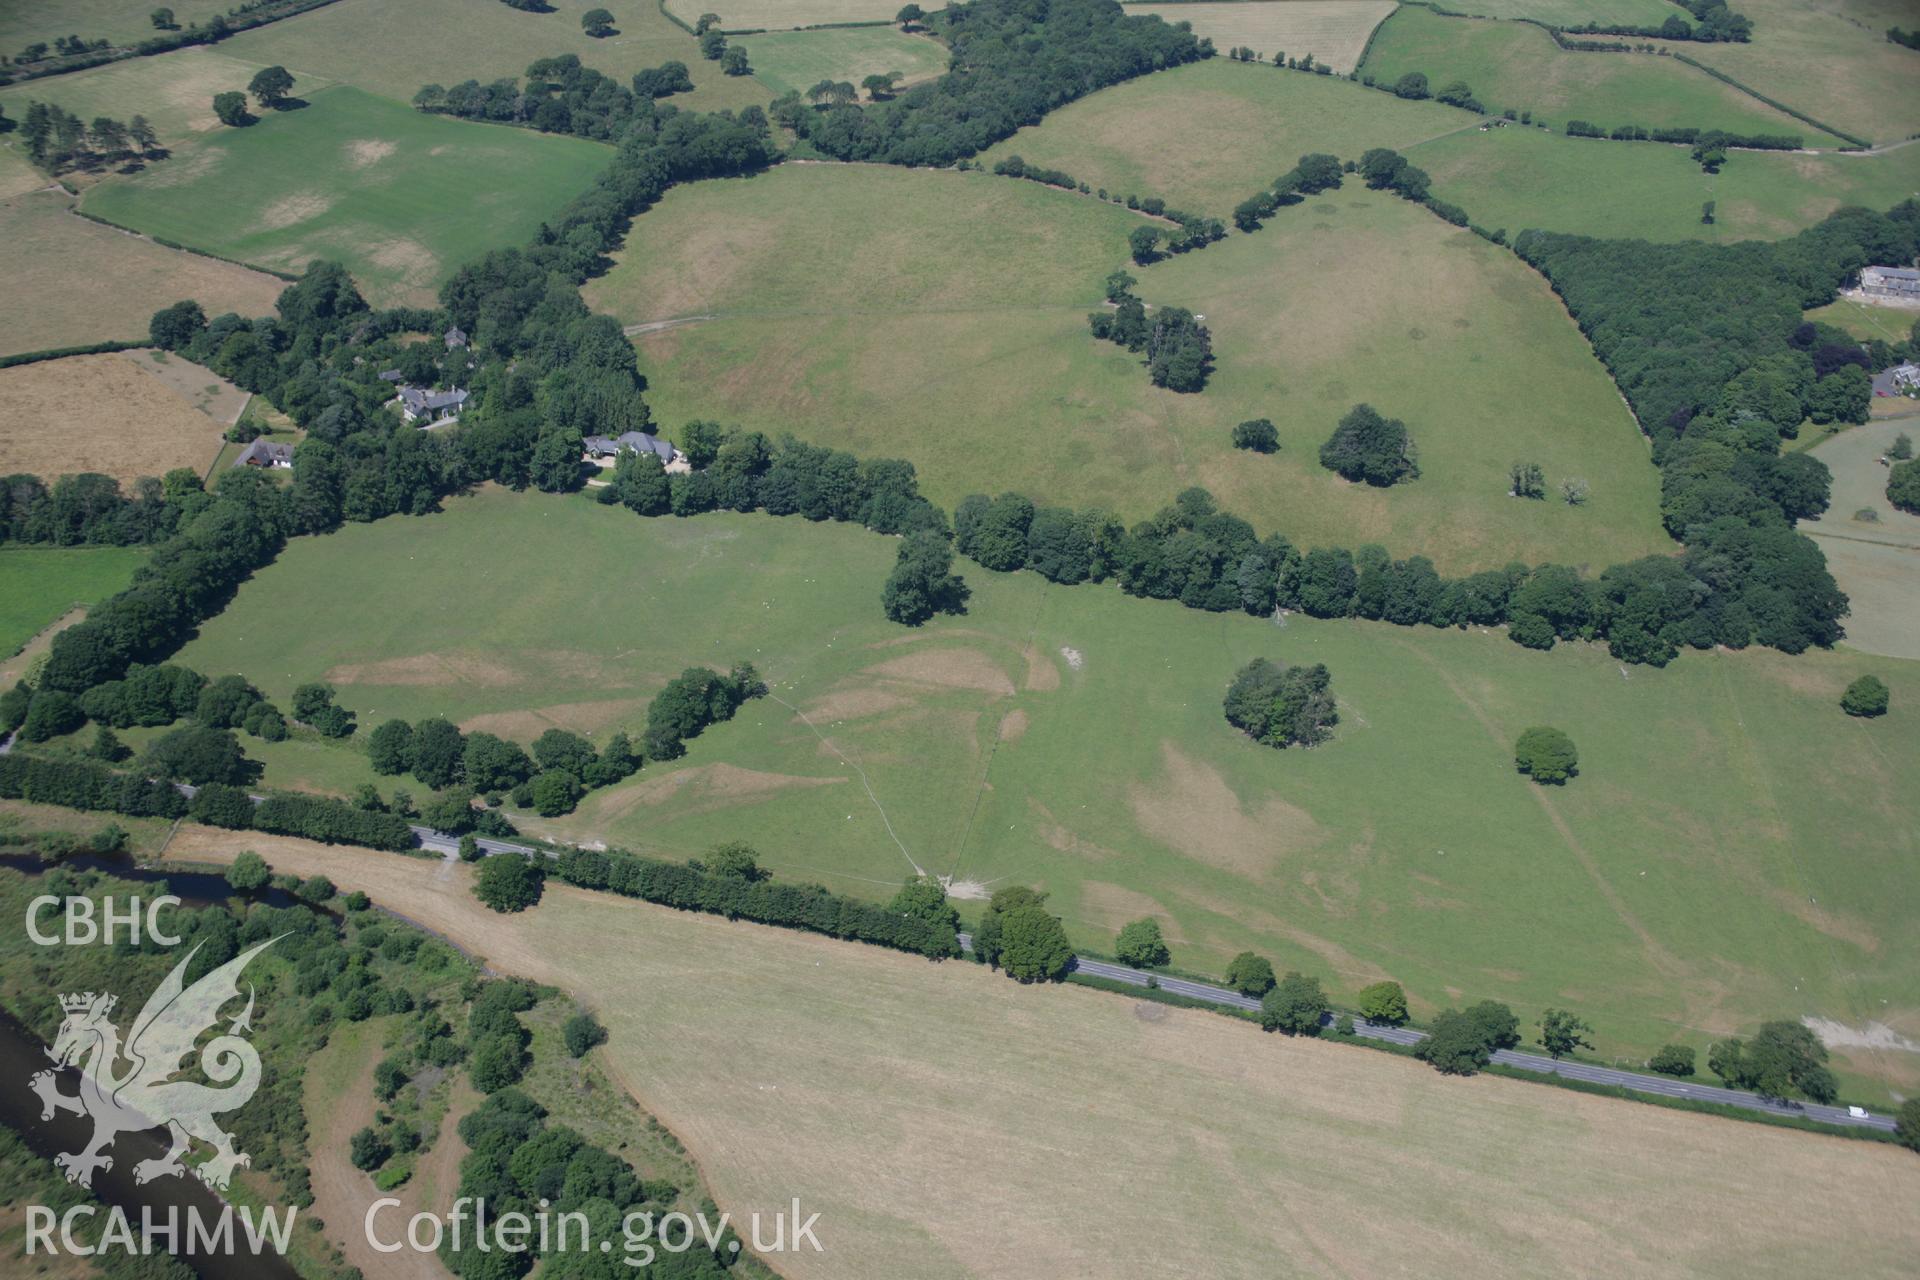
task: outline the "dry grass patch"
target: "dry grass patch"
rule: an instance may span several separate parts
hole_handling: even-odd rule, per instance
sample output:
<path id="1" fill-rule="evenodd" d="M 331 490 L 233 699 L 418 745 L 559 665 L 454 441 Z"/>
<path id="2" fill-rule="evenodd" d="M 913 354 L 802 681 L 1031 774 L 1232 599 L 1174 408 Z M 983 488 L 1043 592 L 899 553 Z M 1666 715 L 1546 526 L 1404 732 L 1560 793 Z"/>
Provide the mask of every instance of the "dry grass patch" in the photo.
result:
<path id="1" fill-rule="evenodd" d="M 1212 39 L 1217 47 L 1249 46 L 1269 60 L 1280 51 L 1296 58 L 1311 54 L 1315 60 L 1342 74 L 1353 71 L 1373 31 L 1396 7 L 1397 0 L 1234 0 L 1224 3 L 1129 6 L 1128 13 L 1152 13 L 1169 23 L 1190 22 L 1196 35 Z"/>
<path id="2" fill-rule="evenodd" d="M 1142 832 L 1201 863 L 1257 878 L 1272 869 L 1286 854 L 1315 847 L 1327 834 L 1307 812 L 1271 794 L 1250 812 L 1216 770 L 1183 754 L 1172 741 L 1162 742 L 1163 775 L 1149 783 L 1136 783 L 1129 788 L 1129 803 Z"/>
<path id="3" fill-rule="evenodd" d="M 211 316 L 233 311 L 247 316 L 269 313 L 286 282 L 246 268 L 178 251 L 70 214 L 68 197 L 58 192 L 33 192 L 0 201 L 0 243 L 7 247 L 9 295 L 15 303 L 0 310 L 0 355 L 51 349 L 107 340 L 144 340 L 152 312 L 183 298 L 197 299 Z"/>
<path id="4" fill-rule="evenodd" d="M 782 1256 L 781 1271 L 793 1279 L 917 1276 L 1152 1275 L 1267 1278 L 1284 1257 L 1302 1274 L 1540 1275 L 1544 1259 L 1578 1256 L 1582 1271 L 1614 1277 L 1903 1275 L 1920 1247 L 1920 1164 L 1896 1148 L 1789 1132 L 1494 1078 L 1444 1079 L 1418 1063 L 1334 1044 L 1263 1036 L 1250 1025 L 1191 1010 L 1136 1018 L 1133 1002 L 1075 988 L 1021 987 L 970 964 L 931 964 L 894 953 L 555 887 L 536 910 L 507 918 L 487 912 L 469 894 L 471 868 L 246 835 L 278 871 L 329 876 L 484 954 L 496 968 L 555 983 L 594 1003 L 612 1034 L 603 1060 L 642 1106 L 683 1138 L 721 1202 L 737 1215 L 800 1199 L 819 1219 L 824 1252 Z M 185 828 L 179 850 L 225 861 L 241 837 Z M 1729 1237 L 1733 1221 L 1766 1223 L 1765 1230 Z"/>
<path id="5" fill-rule="evenodd" d="M 720 14 L 722 28 L 728 30 L 760 29 L 779 30 L 834 23 L 859 22 L 890 22 L 901 7 L 890 0 L 714 0 L 667 0 L 666 8 L 691 26 L 701 14 L 712 12 Z M 945 6 L 936 4 L 922 7 L 935 10 Z"/>
<path id="6" fill-rule="evenodd" d="M 109 475 L 125 484 L 143 476 L 157 477 L 178 466 L 202 471 L 220 450 L 222 425 L 189 403 L 126 353 L 74 357 L 0 370 L 0 471 L 50 476 L 86 471 Z M 218 381 L 212 373 L 201 371 L 210 382 Z"/>
<path id="7" fill-rule="evenodd" d="M 986 654 L 971 648 L 949 649 L 944 648 L 915 653 L 868 668 L 868 674 L 896 680 L 945 688 L 970 690 L 1005 696 L 1015 693 L 1014 683 Z"/>

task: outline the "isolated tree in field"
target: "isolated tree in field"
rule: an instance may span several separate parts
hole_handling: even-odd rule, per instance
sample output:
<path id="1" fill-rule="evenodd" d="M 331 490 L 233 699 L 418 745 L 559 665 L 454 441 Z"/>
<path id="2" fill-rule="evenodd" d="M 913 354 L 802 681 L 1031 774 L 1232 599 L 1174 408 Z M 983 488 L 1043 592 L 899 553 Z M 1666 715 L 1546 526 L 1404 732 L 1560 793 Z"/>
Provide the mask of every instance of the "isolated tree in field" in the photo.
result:
<path id="1" fill-rule="evenodd" d="M 1363 403 L 1355 406 L 1342 418 L 1319 454 L 1322 465 L 1351 481 L 1363 482 L 1376 487 L 1386 487 L 1419 476 L 1415 450 L 1403 421 L 1384 417 L 1371 406 Z"/>
<path id="2" fill-rule="evenodd" d="M 1157 247 L 1162 236 L 1161 229 L 1144 225 L 1134 228 L 1129 234 L 1129 246 L 1132 259 L 1136 264 L 1144 265 L 1155 261 L 1158 257 Z"/>
<path id="3" fill-rule="evenodd" d="M 1648 1069 L 1658 1073 L 1678 1077 L 1686 1077 L 1695 1074 L 1696 1052 L 1689 1045 L 1669 1044 L 1659 1049 L 1648 1061 Z"/>
<path id="4" fill-rule="evenodd" d="M 1709 1052 L 1708 1067 L 1731 1087 L 1751 1090 L 1763 1097 L 1785 1100 L 1798 1092 L 1817 1102 L 1829 1102 L 1837 1095 L 1837 1083 L 1826 1065 L 1828 1051 L 1811 1030 L 1799 1022 L 1782 1020 L 1764 1023 L 1750 1042 L 1734 1039 L 1718 1042 Z"/>
<path id="5" fill-rule="evenodd" d="M 1877 676 L 1864 675 L 1852 682 L 1846 690 L 1840 704 L 1847 715 L 1858 717 L 1876 717 L 1885 714 L 1889 707 L 1890 695 L 1888 688 Z"/>
<path id="6" fill-rule="evenodd" d="M 175 15 L 171 8 L 161 7 L 153 10 L 150 14 L 150 22 L 155 29 L 164 31 L 176 29 Z"/>
<path id="7" fill-rule="evenodd" d="M 1226 983 L 1243 995 L 1256 998 L 1263 996 L 1276 985 L 1276 977 L 1270 961 L 1249 951 L 1243 951 L 1233 958 L 1226 971 Z"/>
<path id="8" fill-rule="evenodd" d="M 1122 270 L 1117 270 L 1107 277 L 1104 285 L 1105 297 L 1108 302 L 1117 304 L 1131 296 L 1131 289 L 1137 282 L 1137 278 Z"/>
<path id="9" fill-rule="evenodd" d="M 580 19 L 584 33 L 592 38 L 603 38 L 616 34 L 613 15 L 606 8 L 596 8 L 585 11 Z"/>
<path id="10" fill-rule="evenodd" d="M 350 1160 L 354 1167 L 365 1172 L 372 1172 L 380 1168 L 392 1154 L 391 1143 L 380 1133 L 369 1126 L 356 1131 L 350 1139 L 349 1148 Z"/>
<path id="11" fill-rule="evenodd" d="M 581 1058 L 594 1047 L 606 1041 L 608 1033 L 589 1012 L 581 1011 L 570 1017 L 563 1026 L 563 1039 L 568 1052 L 574 1058 Z"/>
<path id="12" fill-rule="evenodd" d="M 1405 994 L 1399 983 L 1392 981 L 1381 981 L 1363 988 L 1358 994 L 1357 1002 L 1360 1013 L 1370 1022 L 1388 1025 L 1398 1025 L 1405 1022 L 1409 1015 Z"/>
<path id="13" fill-rule="evenodd" d="M 516 913 L 534 905 L 540 900 L 545 871 L 531 859 L 514 854 L 501 854 L 484 859 L 475 878 L 474 895 L 487 906 L 499 913 Z"/>
<path id="14" fill-rule="evenodd" d="M 1260 418 L 1241 422 L 1233 429 L 1232 442 L 1235 447 L 1262 453 L 1275 452 L 1279 446 L 1277 430 L 1270 419 Z"/>
<path id="15" fill-rule="evenodd" d="M 1560 491 L 1563 500 L 1567 505 L 1577 507 L 1585 504 L 1590 495 L 1590 487 L 1587 481 L 1579 477 L 1568 477 L 1561 482 Z"/>
<path id="16" fill-rule="evenodd" d="M 1157 921 L 1150 919 L 1141 919 L 1123 926 L 1116 937 L 1115 954 L 1122 964 L 1138 968 L 1150 968 L 1167 964 L 1171 958 Z"/>
<path id="17" fill-rule="evenodd" d="M 217 119 L 223 124 L 234 127 L 241 127 L 252 123 L 255 119 L 247 110 L 246 95 L 236 90 L 215 94 L 212 100 L 212 107 Z"/>
<path id="18" fill-rule="evenodd" d="M 702 57 L 710 61 L 717 61 L 723 57 L 728 47 L 725 35 L 717 29 L 708 29 L 699 38 L 699 47 Z"/>
<path id="19" fill-rule="evenodd" d="M 1899 510 L 1912 514 L 1920 514 L 1920 460 L 1898 462 L 1891 469 L 1886 494 L 1888 501 Z"/>
<path id="20" fill-rule="evenodd" d="M 1702 224 L 1713 225 L 1716 220 L 1716 202 L 1711 199 L 1702 203 L 1700 220 Z"/>
<path id="21" fill-rule="evenodd" d="M 1329 739 L 1338 718 L 1335 700 L 1330 689 L 1330 675 L 1324 665 L 1284 667 L 1259 657 L 1237 672 L 1223 702 L 1225 718 L 1260 743 L 1278 748 L 1293 746 L 1312 747 Z"/>
<path id="22" fill-rule="evenodd" d="M 900 9 L 896 15 L 895 21 L 904 28 L 910 27 L 914 24 L 921 22 L 925 16 L 925 12 L 921 6 L 915 3 L 909 3 Z"/>
<path id="23" fill-rule="evenodd" d="M 275 65 L 264 68 L 255 74 L 249 85 L 249 91 L 263 108 L 277 108 L 287 100 L 294 87 L 294 77 L 282 66 Z"/>
<path id="24" fill-rule="evenodd" d="M 731 76 L 742 76 L 751 74 L 748 51 L 742 46 L 733 46 L 725 50 L 720 60 L 722 73 Z"/>
<path id="25" fill-rule="evenodd" d="M 254 851 L 242 851 L 227 869 L 225 877 L 231 888 L 242 894 L 251 893 L 265 887 L 271 877 L 269 865 Z"/>
<path id="26" fill-rule="evenodd" d="M 1542 469 L 1538 463 L 1515 461 L 1509 466 L 1510 493 L 1518 498 L 1543 499 L 1547 493 Z"/>
<path id="27" fill-rule="evenodd" d="M 1416 1055 L 1445 1074 L 1469 1074 L 1489 1064 L 1493 1051 L 1512 1048 L 1519 1043 L 1519 1022 L 1504 1003 L 1484 1001 L 1465 1010 L 1445 1010 L 1435 1018 L 1429 1037 L 1416 1049 Z"/>
<path id="28" fill-rule="evenodd" d="M 1592 1048 L 1591 1027 L 1575 1015 L 1565 1010 L 1549 1009 L 1543 1015 L 1539 1025 L 1541 1029 L 1539 1042 L 1553 1058 L 1557 1059 L 1582 1047 Z"/>
<path id="29" fill-rule="evenodd" d="M 904 78 L 903 73 L 896 71 L 867 75 L 861 83 L 871 100 L 877 101 L 883 98 L 892 96 L 895 85 Z"/>
<path id="30" fill-rule="evenodd" d="M 1305 976 L 1291 971 L 1261 999 L 1260 1024 L 1267 1031 L 1280 1031 L 1290 1035 L 1318 1035 L 1325 1015 L 1330 1011 L 1330 1005 L 1317 978 Z"/>
<path id="31" fill-rule="evenodd" d="M 1897 434 L 1888 451 L 1888 458 L 1895 462 L 1905 461 L 1914 458 L 1914 449 L 1911 437 L 1904 432 Z M 1920 327 L 1920 322 L 1916 322 L 1916 327 Z"/>
<path id="32" fill-rule="evenodd" d="M 1515 758 L 1518 771 L 1530 775 L 1537 783 L 1561 785 L 1579 772 L 1577 751 L 1571 739 L 1560 730 L 1545 726 L 1536 726 L 1525 731 L 1516 743 Z"/>

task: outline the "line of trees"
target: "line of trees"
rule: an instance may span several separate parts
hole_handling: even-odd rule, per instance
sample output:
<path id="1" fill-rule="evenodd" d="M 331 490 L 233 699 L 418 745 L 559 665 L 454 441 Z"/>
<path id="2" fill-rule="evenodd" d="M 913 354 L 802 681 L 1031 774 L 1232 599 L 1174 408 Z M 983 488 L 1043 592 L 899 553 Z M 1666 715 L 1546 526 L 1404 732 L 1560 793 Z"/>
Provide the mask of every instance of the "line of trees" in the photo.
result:
<path id="1" fill-rule="evenodd" d="M 22 145 L 30 161 L 53 177 L 74 169 L 93 169 L 103 165 L 161 159 L 168 154 L 145 116 L 136 114 L 126 123 L 105 115 L 96 117 L 89 123 L 56 104 L 31 101 L 19 125 Z"/>
<path id="2" fill-rule="evenodd" d="M 603 141 L 622 141 L 636 126 L 652 130 L 680 113 L 678 108 L 658 100 L 694 88 L 687 65 L 673 60 L 635 73 L 627 86 L 595 69 L 584 67 L 574 54 L 539 59 L 526 67 L 524 88 L 515 77 L 503 77 L 484 84 L 473 78 L 448 88 L 435 83 L 423 86 L 411 100 L 417 110 L 488 122 L 526 125 L 543 132 L 567 134 Z M 764 113 L 757 107 L 748 109 L 764 123 Z"/>

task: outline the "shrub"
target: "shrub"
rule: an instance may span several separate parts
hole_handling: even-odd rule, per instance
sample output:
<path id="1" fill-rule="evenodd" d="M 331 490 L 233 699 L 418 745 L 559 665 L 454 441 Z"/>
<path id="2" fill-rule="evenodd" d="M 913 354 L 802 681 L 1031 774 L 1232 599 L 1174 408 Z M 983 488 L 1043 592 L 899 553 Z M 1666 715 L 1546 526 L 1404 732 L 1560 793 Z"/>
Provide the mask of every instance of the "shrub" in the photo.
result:
<path id="1" fill-rule="evenodd" d="M 391 1145 L 383 1135 L 371 1127 L 365 1127 L 352 1135 L 350 1142 L 350 1160 L 355 1167 L 363 1171 L 370 1172 L 380 1167 L 392 1154 Z"/>
<path id="2" fill-rule="evenodd" d="M 1349 480 L 1384 488 L 1419 475 L 1416 454 L 1403 421 L 1384 417 L 1369 405 L 1359 403 L 1345 415 L 1318 455 L 1322 465 Z"/>
<path id="3" fill-rule="evenodd" d="M 1651 1071 L 1677 1077 L 1686 1077 L 1694 1074 L 1696 1067 L 1696 1055 L 1693 1047 L 1676 1044 L 1668 1044 L 1659 1049 L 1648 1061 L 1647 1066 Z"/>
<path id="4" fill-rule="evenodd" d="M 605 1042 L 607 1035 L 605 1030 L 590 1013 L 582 1011 L 569 1018 L 563 1026 L 563 1038 L 569 1054 L 576 1059 L 581 1058 L 596 1045 Z"/>
<path id="5" fill-rule="evenodd" d="M 265 886 L 270 878 L 270 868 L 261 856 L 252 851 L 242 851 L 224 873 L 229 886 L 239 893 L 251 893 Z"/>
<path id="6" fill-rule="evenodd" d="M 1847 715 L 1858 717 L 1874 717 L 1886 714 L 1890 701 L 1890 691 L 1878 677 L 1871 675 L 1864 675 L 1852 682 L 1846 690 L 1840 704 Z"/>
<path id="7" fill-rule="evenodd" d="M 1516 743 L 1515 754 L 1516 766 L 1519 772 L 1528 774 L 1538 783 L 1559 785 L 1578 773 L 1578 755 L 1572 740 L 1560 730 L 1543 726 L 1536 726 L 1525 731 Z"/>

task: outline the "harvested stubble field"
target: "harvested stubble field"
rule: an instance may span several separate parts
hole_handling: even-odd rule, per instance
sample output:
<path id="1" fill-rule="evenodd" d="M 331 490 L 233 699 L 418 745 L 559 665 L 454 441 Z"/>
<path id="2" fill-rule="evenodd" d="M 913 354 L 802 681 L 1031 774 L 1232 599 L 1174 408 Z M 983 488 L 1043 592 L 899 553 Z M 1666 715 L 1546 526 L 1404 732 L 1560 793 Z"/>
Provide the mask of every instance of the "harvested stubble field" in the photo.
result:
<path id="1" fill-rule="evenodd" d="M 269 313 L 286 282 L 248 268 L 173 249 L 74 215 L 64 192 L 37 191 L 0 201 L 0 242 L 7 245 L 9 287 L 24 304 L 0 309 L 0 355 L 61 348 L 109 340 L 145 340 L 152 312 L 187 297 L 199 301 L 210 316 L 234 311 L 249 316 Z"/>
<path id="2" fill-rule="evenodd" d="M 0 473 L 24 473 L 48 478 L 85 471 L 108 475 L 125 484 L 143 476 L 158 477 L 179 466 L 202 472 L 219 451 L 225 423 L 216 421 L 151 368 L 151 357 L 142 351 L 70 357 L 0 370 Z M 201 368 L 205 386 L 219 386 L 221 379 Z"/>
<path id="3" fill-rule="evenodd" d="M 1142 298 L 1197 311 L 1212 329 L 1219 367 L 1204 393 L 1183 395 L 1151 387 L 1139 358 L 1090 337 L 1085 316 L 1102 305 L 1101 279 L 1124 264 L 1133 215 L 1090 199 L 992 175 L 904 172 L 871 166 L 792 166 L 746 181 L 678 188 L 636 225 L 617 267 L 587 291 L 592 305 L 634 323 L 690 314 L 717 318 L 637 337 L 657 416 L 667 424 L 710 415 L 867 454 L 911 459 L 933 499 L 950 508 L 968 492 L 1017 488 L 1042 501 L 1109 506 L 1127 521 L 1146 517 L 1190 484 L 1202 484 L 1261 528 L 1280 527 L 1303 545 L 1375 541 L 1455 567 L 1570 558 L 1600 563 L 1669 548 L 1656 520 L 1657 474 L 1616 391 L 1544 283 L 1507 253 L 1358 182 L 1279 212 L 1264 229 L 1137 271 Z M 1422 453 L 1422 479 L 1388 491 L 1352 486 L 1319 467 L 1316 452 L 1342 414 L 1361 400 L 1409 420 Z M 1595 497 L 1584 509 L 1507 498 L 1507 466 L 1516 456 L 1539 460 L 1552 476 L 1585 476 Z M 1259 416 L 1279 425 L 1281 451 L 1260 457 L 1231 448 L 1231 425 Z M 1392 289 L 1346 288 L 1357 261 Z"/>
<path id="4" fill-rule="evenodd" d="M 900 88 L 943 74 L 949 64 L 947 47 L 928 37 L 904 34 L 894 27 L 819 31 L 774 32 L 736 39 L 747 51 L 754 78 L 775 95 L 804 91 L 822 80 L 848 81 L 858 86 L 867 75 L 901 72 Z"/>
<path id="5" fill-rule="evenodd" d="M 1464 81 L 1492 112 L 1530 110 L 1534 120 L 1562 128 L 1570 118 L 1609 128 L 1627 123 L 1651 127 L 1692 127 L 1744 134 L 1800 135 L 1809 147 L 1842 146 L 1842 139 L 1810 126 L 1693 67 L 1660 55 L 1568 51 L 1558 47 L 1547 32 L 1530 24 L 1479 21 L 1441 16 L 1418 6 L 1404 6 L 1379 29 L 1362 70 L 1382 83 L 1394 83 L 1410 71 L 1424 73 L 1434 92 L 1453 81 Z"/>
<path id="6" fill-rule="evenodd" d="M 1297 59 L 1311 53 L 1316 61 L 1344 74 L 1353 70 L 1376 26 L 1396 9 L 1396 0 L 1227 0 L 1221 3 L 1129 4 L 1128 13 L 1154 13 L 1170 24 L 1189 22 L 1197 35 L 1211 39 L 1222 52 L 1234 46 L 1248 46 L 1269 60 L 1279 51 Z"/>
<path id="7" fill-rule="evenodd" d="M 687 1143 L 722 1206 L 738 1217 L 799 1201 L 819 1218 L 822 1251 L 771 1258 L 790 1277 L 971 1277 L 1100 1274 L 1254 1277 L 1323 1276 L 1381 1273 L 1539 1276 L 1576 1241 L 1581 1267 L 1612 1276 L 1899 1276 L 1920 1243 L 1920 1220 L 1904 1209 L 1920 1191 L 1920 1170 L 1908 1152 L 1584 1096 L 1506 1079 L 1444 1079 L 1418 1063 L 1338 1045 L 1265 1036 L 1249 1024 L 1074 988 L 1023 987 L 960 961 L 937 965 L 870 948 L 553 887 L 535 910 L 503 919 L 470 897 L 471 867 L 186 827 L 169 854 L 223 862 L 253 846 L 280 872 L 326 875 L 485 955 L 497 968 L 559 985 L 595 1007 L 612 1035 L 602 1057 L 629 1092 Z M 1729 1221 L 1766 1221 L 1767 1231 L 1727 1237 Z M 872 1064 L 849 1089 L 848 1063 Z"/>
<path id="8" fill-rule="evenodd" d="M 1483 133 L 1473 129 L 1420 144 L 1407 153 L 1410 160 L 1431 172 L 1436 195 L 1464 206 L 1477 224 L 1514 233 L 1528 227 L 1605 237 L 1734 241 L 1783 238 L 1816 223 L 1844 205 L 1862 205 L 1883 210 L 1920 192 L 1920 143 L 1872 155 L 1735 152 L 1717 175 L 1704 174 L 1686 147 L 1565 137 L 1510 125 Z M 1702 203 L 1716 201 L 1715 223 L 1702 222 Z"/>
<path id="9" fill-rule="evenodd" d="M 235 37 L 220 47 L 236 57 L 286 65 L 297 77 L 312 74 L 347 83 L 405 104 L 427 82 L 446 84 L 520 76 L 537 59 L 569 53 L 625 85 L 635 72 L 673 59 L 687 64 L 696 89 L 669 99 L 674 105 L 693 110 L 735 109 L 769 100 L 767 91 L 750 78 L 725 76 L 717 62 L 702 59 L 694 39 L 662 15 L 653 0 L 614 5 L 618 34 L 598 40 L 585 35 L 580 18 L 587 10 L 604 6 L 600 0 L 551 0 L 548 12 L 529 12 L 490 0 L 337 0 L 333 4 Z"/>
<path id="10" fill-rule="evenodd" d="M 907 631 L 882 619 L 876 600 L 896 543 L 845 526 L 724 515 L 645 521 L 586 501 L 484 491 L 427 520 L 389 521 L 295 542 L 179 655 L 208 674 L 240 671 L 281 704 L 299 682 L 328 678 L 367 731 L 388 717 L 438 714 L 526 742 L 555 723 L 593 736 L 643 726 L 646 699 L 682 667 L 754 661 L 774 694 L 692 742 L 688 756 L 592 795 L 560 821 L 514 815 L 529 831 L 690 857 L 724 839 L 750 840 L 776 875 L 882 898 L 915 866 L 989 887 L 1022 882 L 1046 889 L 1078 945 L 1104 950 L 1127 919 L 1158 916 L 1182 965 L 1214 973 L 1246 947 L 1318 976 L 1343 997 L 1381 976 L 1403 981 L 1423 1013 L 1460 999 L 1504 998 L 1528 1017 L 1562 1004 L 1593 1021 L 1603 1051 L 1639 1059 L 1673 1038 L 1698 1047 L 1769 1017 L 1815 1014 L 1858 1029 L 1873 1021 L 1920 1040 L 1920 946 L 1912 933 L 1920 798 L 1900 782 L 1902 762 L 1920 755 L 1920 665 L 1854 654 L 1686 653 L 1668 669 L 1622 668 L 1596 646 L 1526 652 L 1498 634 L 1212 614 L 960 565 L 973 591 L 968 614 Z M 1256 747 L 1223 722 L 1219 697 L 1232 672 L 1254 656 L 1329 665 L 1342 712 L 1334 742 L 1307 753 Z M 319 780 L 343 795 L 375 779 L 354 746 L 247 742 L 271 784 Z M 1512 742 L 1526 726 L 1561 724 L 1578 741 L 1583 775 L 1567 788 L 1537 788 L 1512 770 Z M 1920 1054 L 1840 1050 L 1837 1065 L 1857 1097 L 1920 1091 Z M 1894 712 L 1872 723 L 1848 719 L 1836 705 L 1847 682 L 1871 670 L 1894 687 Z"/>
<path id="11" fill-rule="evenodd" d="M 228 257 L 296 273 L 317 257 L 342 261 L 374 304 L 433 305 L 437 287 L 454 268 L 490 248 L 521 243 L 606 167 L 609 149 L 583 140 L 425 115 L 345 84 L 315 92 L 303 109 L 270 113 L 250 127 L 223 131 L 198 143 L 189 154 L 134 178 L 113 179 L 87 191 L 83 208 L 120 225 Z"/>
<path id="12" fill-rule="evenodd" d="M 1473 126 L 1475 117 L 1437 103 L 1404 101 L 1348 81 L 1217 58 L 1144 76 L 1071 103 L 988 150 L 979 159 L 988 166 L 1009 154 L 1019 154 L 1032 164 L 1064 170 L 1078 180 L 1116 195 L 1157 196 L 1178 207 L 1222 218 L 1243 199 L 1269 185 L 1307 152 L 1328 152 L 1353 161 L 1371 147 L 1406 148 L 1426 139 Z"/>

